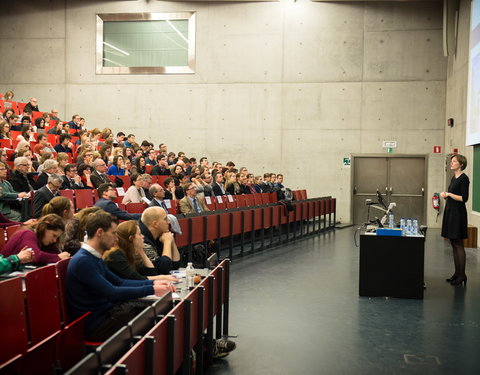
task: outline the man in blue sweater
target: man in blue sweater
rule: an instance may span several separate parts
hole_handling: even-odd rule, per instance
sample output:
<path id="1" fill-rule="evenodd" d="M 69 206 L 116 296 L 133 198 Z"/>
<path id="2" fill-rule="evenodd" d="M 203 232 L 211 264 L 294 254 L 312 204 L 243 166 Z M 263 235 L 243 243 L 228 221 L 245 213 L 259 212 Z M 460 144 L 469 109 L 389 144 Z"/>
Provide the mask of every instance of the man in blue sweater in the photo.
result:
<path id="1" fill-rule="evenodd" d="M 105 211 L 98 211 L 89 217 L 86 226 L 88 240 L 69 262 L 66 283 L 68 301 L 72 318 L 77 318 L 89 311 L 91 312 L 86 322 L 86 339 L 94 341 L 104 341 L 131 320 L 149 304 L 135 299 L 149 295 L 161 296 L 170 291 L 175 291 L 175 287 L 170 282 L 163 280 L 128 280 L 118 277 L 107 268 L 102 259 L 102 254 L 115 245 L 117 224 L 115 217 Z"/>

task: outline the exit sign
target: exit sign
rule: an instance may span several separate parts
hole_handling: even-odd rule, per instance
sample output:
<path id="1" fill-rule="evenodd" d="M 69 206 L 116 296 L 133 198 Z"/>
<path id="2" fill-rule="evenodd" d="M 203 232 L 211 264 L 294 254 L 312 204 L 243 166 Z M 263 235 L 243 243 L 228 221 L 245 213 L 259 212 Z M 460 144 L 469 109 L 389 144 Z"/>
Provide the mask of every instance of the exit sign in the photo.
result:
<path id="1" fill-rule="evenodd" d="M 433 146 L 433 153 L 441 153 L 441 146 Z"/>

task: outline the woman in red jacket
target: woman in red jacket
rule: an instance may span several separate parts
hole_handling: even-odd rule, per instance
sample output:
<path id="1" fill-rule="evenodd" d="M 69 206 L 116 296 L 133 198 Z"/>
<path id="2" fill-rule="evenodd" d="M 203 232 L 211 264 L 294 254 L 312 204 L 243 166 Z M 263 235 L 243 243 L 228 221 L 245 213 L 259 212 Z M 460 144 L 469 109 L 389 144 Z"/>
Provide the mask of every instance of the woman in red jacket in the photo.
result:
<path id="1" fill-rule="evenodd" d="M 32 263 L 36 265 L 43 265 L 49 263 L 55 263 L 62 259 L 70 257 L 69 252 L 60 252 L 58 248 L 59 239 L 64 231 L 64 223 L 61 217 L 55 214 L 49 214 L 39 219 L 33 230 L 29 229 L 23 229 L 19 230 L 10 238 L 1 252 L 5 257 L 18 253 L 24 249 L 31 248 L 34 253 Z"/>

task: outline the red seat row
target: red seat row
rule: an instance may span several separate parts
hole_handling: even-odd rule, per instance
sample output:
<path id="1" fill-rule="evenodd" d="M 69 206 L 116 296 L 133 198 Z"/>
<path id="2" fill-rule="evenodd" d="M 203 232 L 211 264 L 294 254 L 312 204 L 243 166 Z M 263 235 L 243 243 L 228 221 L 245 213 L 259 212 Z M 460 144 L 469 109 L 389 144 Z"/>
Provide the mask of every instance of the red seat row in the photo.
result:
<path id="1" fill-rule="evenodd" d="M 68 320 L 65 307 L 64 284 L 68 260 L 63 260 L 54 265 L 45 266 L 28 272 L 21 278 L 17 277 L 0 282 L 0 298 L 2 302 L 2 308 L 0 312 L 0 321 L 9 323 L 4 324 L 2 330 L 2 339 L 0 343 L 0 372 L 11 373 L 43 373 L 52 372 L 52 364 L 56 363 L 61 369 L 65 370 L 71 367 L 83 357 L 84 353 L 83 337 L 84 333 L 84 322 L 87 314 L 72 322 Z"/>

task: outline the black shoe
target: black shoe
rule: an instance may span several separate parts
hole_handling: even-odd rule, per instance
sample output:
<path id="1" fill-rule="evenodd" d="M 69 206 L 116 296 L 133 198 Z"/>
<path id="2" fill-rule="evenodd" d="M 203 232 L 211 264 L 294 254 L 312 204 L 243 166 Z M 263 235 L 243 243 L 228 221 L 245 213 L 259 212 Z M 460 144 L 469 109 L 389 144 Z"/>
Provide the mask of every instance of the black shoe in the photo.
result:
<path id="1" fill-rule="evenodd" d="M 446 279 L 446 282 L 450 282 L 454 281 L 457 277 L 456 273 L 455 275 L 454 273 L 451 277 Z"/>
<path id="2" fill-rule="evenodd" d="M 466 287 L 467 279 L 467 277 L 465 276 L 463 277 L 458 277 L 454 280 L 451 281 L 451 285 L 457 286 L 461 286 L 463 283 Z"/>
<path id="3" fill-rule="evenodd" d="M 237 347 L 234 341 L 222 339 L 217 339 L 219 340 L 215 340 L 213 347 L 213 359 L 217 359 L 222 358 L 226 356 Z"/>

